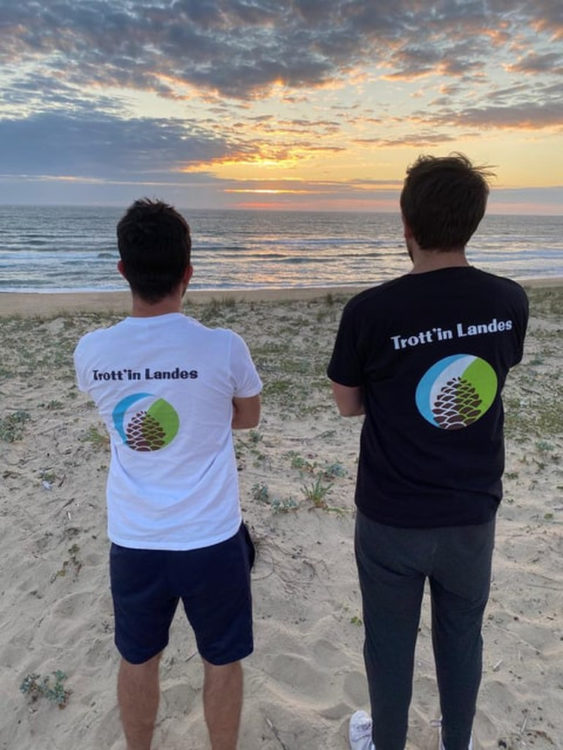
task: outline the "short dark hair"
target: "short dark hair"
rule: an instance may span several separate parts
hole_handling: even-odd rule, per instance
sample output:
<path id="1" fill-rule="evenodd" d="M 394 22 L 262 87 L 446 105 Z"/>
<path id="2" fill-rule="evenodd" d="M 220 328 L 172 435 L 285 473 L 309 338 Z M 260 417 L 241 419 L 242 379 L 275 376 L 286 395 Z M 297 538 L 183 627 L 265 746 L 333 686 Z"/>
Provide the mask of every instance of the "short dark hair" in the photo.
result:
<path id="1" fill-rule="evenodd" d="M 467 157 L 457 152 L 446 157 L 420 156 L 414 164 L 408 168 L 400 200 L 402 214 L 420 249 L 453 250 L 465 247 L 484 215 L 489 191 L 488 178 L 494 175 L 488 167 L 474 166 Z"/>
<path id="2" fill-rule="evenodd" d="M 171 206 L 161 201 L 144 198 L 136 201 L 129 207 L 117 226 L 118 249 L 123 265 L 123 271 L 133 293 L 150 303 L 157 303 L 170 294 L 180 282 L 186 269 L 190 265 L 191 242 L 189 225 L 183 217 Z"/>

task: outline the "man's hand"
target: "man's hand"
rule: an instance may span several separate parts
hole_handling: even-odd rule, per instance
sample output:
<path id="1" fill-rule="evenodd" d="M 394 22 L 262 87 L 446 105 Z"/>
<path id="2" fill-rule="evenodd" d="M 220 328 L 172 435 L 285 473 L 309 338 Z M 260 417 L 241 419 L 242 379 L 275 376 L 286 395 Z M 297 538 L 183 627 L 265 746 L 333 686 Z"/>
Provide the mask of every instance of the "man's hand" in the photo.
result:
<path id="1" fill-rule="evenodd" d="M 358 416 L 365 414 L 362 391 L 361 387 L 349 387 L 331 381 L 334 399 L 338 408 L 340 415 L 345 417 Z"/>
<path id="2" fill-rule="evenodd" d="M 259 424 L 261 403 L 260 394 L 247 398 L 233 398 L 233 406 L 232 429 L 243 429 L 255 427 Z"/>

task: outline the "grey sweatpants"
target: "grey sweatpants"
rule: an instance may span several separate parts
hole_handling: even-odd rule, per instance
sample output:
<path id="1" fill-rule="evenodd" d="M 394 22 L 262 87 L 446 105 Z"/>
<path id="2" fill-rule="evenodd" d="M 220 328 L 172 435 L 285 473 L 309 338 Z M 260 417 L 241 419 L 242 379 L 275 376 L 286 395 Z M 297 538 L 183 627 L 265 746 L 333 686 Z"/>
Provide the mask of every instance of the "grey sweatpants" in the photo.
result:
<path id="1" fill-rule="evenodd" d="M 373 740 L 378 750 L 404 750 L 407 735 L 409 706 L 411 699 L 415 648 L 425 579 L 429 580 L 432 608 L 432 637 L 442 716 L 442 737 L 446 750 L 468 750 L 482 669 L 482 620 L 489 593 L 495 522 L 472 526 L 425 529 L 398 528 L 376 523 L 358 511 L 356 523 L 355 549 L 362 595 L 365 630 L 364 653 L 373 721 Z"/>

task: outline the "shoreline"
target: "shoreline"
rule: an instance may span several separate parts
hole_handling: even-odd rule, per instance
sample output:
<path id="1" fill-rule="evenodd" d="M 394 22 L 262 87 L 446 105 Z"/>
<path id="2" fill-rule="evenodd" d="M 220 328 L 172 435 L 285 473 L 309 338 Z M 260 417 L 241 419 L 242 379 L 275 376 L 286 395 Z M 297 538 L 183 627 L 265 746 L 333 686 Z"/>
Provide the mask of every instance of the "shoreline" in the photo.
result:
<path id="1" fill-rule="evenodd" d="M 81 312 L 116 313 L 128 313 L 130 306 L 130 291 L 107 292 L 0 292 L 0 317 L 38 317 L 45 316 L 54 317 L 58 315 Z M 328 295 L 354 295 L 375 285 L 365 285 L 305 287 L 231 289 L 188 290 L 185 299 L 186 305 L 195 304 L 207 304 L 214 300 L 219 301 L 232 300 L 244 302 L 264 302 L 320 299 Z M 563 286 L 563 276 L 514 279 L 525 288 L 555 288 Z"/>

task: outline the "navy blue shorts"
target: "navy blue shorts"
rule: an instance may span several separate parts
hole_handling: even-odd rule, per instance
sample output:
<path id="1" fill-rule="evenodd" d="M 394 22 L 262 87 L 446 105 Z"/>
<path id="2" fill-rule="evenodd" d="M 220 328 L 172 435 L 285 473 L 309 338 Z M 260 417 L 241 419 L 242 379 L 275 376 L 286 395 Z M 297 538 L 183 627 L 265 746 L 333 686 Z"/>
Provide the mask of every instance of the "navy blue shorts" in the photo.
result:
<path id="1" fill-rule="evenodd" d="M 180 598 L 183 603 L 186 615 L 194 631 L 199 652 L 204 659 L 212 664 L 222 665 L 238 661 L 252 652 L 253 644 L 250 572 L 254 554 L 253 546 L 245 526 L 241 525 L 239 531 L 230 539 L 209 547 L 185 551 L 147 550 L 126 548 L 112 543 L 110 554 L 110 578 L 115 617 L 115 643 L 122 657 L 131 664 L 141 664 L 161 652 L 168 644 L 170 627 Z"/>

